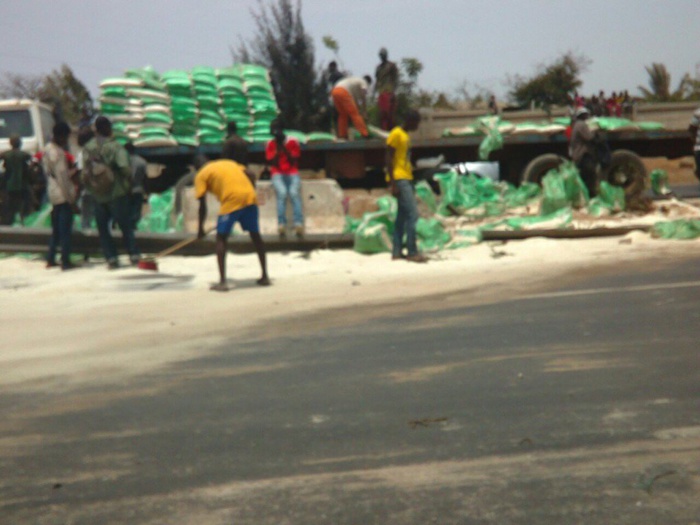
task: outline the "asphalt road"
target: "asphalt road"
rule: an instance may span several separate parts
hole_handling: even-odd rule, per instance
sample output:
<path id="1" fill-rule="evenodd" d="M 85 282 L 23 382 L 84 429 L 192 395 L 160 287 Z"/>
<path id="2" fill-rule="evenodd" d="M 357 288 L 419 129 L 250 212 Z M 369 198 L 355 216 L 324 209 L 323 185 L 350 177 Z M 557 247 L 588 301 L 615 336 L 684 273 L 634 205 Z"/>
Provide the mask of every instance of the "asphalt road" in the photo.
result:
<path id="1" fill-rule="evenodd" d="M 343 310 L 256 328 L 204 357 L 115 385 L 41 395 L 3 394 L 0 398 L 0 417 L 14 429 L 0 438 L 0 523 L 7 524 L 421 524 L 700 524 L 700 300 L 699 259 L 677 260 L 671 255 L 624 268 L 597 268 L 513 298 L 495 297 L 491 304 L 473 304 L 469 289 L 409 305 L 396 304 L 359 311 Z"/>

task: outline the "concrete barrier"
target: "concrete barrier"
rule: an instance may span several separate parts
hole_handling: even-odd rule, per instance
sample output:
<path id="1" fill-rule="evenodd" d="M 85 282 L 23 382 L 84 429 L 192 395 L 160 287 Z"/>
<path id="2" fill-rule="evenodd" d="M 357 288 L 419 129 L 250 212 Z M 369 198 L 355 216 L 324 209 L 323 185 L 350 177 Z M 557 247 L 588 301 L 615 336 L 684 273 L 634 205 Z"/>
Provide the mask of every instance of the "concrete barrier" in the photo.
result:
<path id="1" fill-rule="evenodd" d="M 302 202 L 305 219 L 305 231 L 309 234 L 324 234 L 341 233 L 345 225 L 345 215 L 343 205 L 343 192 L 336 180 L 302 180 Z M 260 215 L 260 227 L 262 235 L 277 234 L 278 229 L 277 220 L 277 204 L 276 195 L 270 181 L 259 181 L 256 186 Z M 199 203 L 194 197 L 194 189 L 190 187 L 181 188 L 183 223 L 183 229 L 187 232 L 197 232 Z M 205 222 L 205 228 L 213 227 L 216 223 L 220 203 L 209 193 L 207 199 L 208 216 Z M 287 220 L 289 226 L 293 225 L 291 203 L 287 201 Z"/>

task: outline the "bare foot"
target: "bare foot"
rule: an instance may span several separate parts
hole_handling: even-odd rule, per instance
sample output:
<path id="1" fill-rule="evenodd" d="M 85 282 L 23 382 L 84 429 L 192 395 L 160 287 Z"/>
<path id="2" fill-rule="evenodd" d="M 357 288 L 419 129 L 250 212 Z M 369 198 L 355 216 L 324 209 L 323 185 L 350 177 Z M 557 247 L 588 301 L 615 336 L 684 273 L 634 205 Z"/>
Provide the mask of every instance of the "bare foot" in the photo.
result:
<path id="1" fill-rule="evenodd" d="M 257 284 L 261 286 L 267 286 L 271 285 L 271 282 L 267 276 L 265 276 L 256 281 Z"/>
<path id="2" fill-rule="evenodd" d="M 211 285 L 210 288 L 211 291 L 227 292 L 229 289 L 228 285 L 225 283 L 216 283 L 218 284 Z"/>

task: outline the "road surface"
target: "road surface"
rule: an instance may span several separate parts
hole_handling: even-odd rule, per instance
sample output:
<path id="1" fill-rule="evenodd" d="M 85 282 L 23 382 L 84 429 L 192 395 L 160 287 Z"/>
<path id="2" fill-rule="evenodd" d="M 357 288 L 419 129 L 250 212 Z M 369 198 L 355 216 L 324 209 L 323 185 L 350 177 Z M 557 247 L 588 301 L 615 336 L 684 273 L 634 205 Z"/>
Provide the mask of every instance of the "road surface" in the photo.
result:
<path id="1" fill-rule="evenodd" d="M 357 311 L 344 309 L 253 328 L 199 359 L 173 365 L 124 382 L 41 394 L 2 393 L 0 415 L 12 430 L 0 436 L 0 523 L 17 524 L 398 524 L 700 524 L 700 300 L 700 269 L 697 259 L 677 259 L 671 254 L 635 265 L 585 272 L 543 288 L 520 291 L 517 297 L 494 296 L 489 304 L 474 304 L 472 289 L 407 304 L 391 304 Z"/>

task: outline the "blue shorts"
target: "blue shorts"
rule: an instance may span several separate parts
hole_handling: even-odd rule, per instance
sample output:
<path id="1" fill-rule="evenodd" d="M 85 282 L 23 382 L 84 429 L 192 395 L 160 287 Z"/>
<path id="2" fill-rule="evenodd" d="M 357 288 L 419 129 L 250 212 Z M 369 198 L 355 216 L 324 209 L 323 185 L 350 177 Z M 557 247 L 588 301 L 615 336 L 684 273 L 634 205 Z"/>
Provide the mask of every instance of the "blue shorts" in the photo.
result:
<path id="1" fill-rule="evenodd" d="M 230 234 L 236 222 L 239 222 L 243 230 L 252 233 L 259 233 L 259 210 L 257 205 L 250 205 L 225 215 L 219 215 L 217 222 L 217 233 L 226 236 Z"/>

